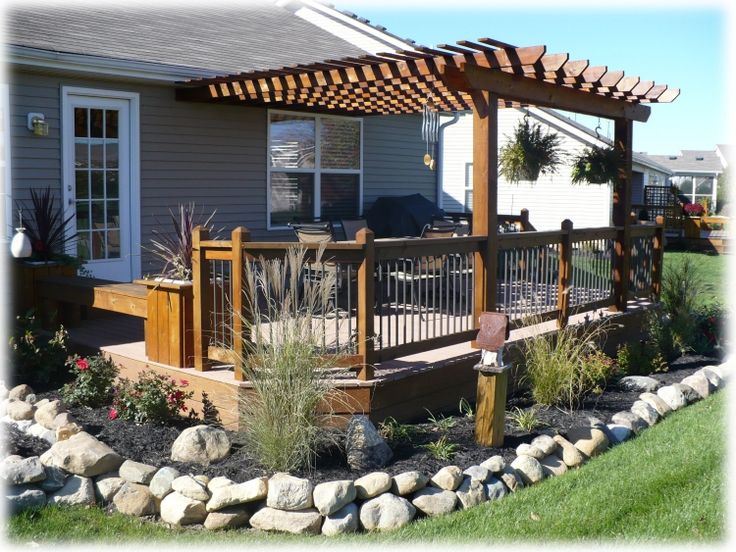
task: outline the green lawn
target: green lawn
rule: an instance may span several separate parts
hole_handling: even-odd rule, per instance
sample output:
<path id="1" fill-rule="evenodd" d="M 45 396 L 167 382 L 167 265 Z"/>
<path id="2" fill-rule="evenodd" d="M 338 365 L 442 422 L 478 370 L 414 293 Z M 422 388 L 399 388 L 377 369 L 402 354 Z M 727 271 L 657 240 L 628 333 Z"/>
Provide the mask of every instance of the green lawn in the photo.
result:
<path id="1" fill-rule="evenodd" d="M 440 518 L 417 522 L 396 533 L 354 536 L 327 540 L 337 545 L 413 541 L 542 541 L 581 540 L 604 541 L 613 539 L 671 541 L 713 541 L 723 538 L 725 523 L 725 479 L 723 474 L 726 438 L 725 421 L 725 392 L 674 414 L 638 438 L 616 448 L 579 469 L 496 502 Z M 248 531 L 217 533 L 191 529 L 169 530 L 160 525 L 143 522 L 120 515 L 108 515 L 97 509 L 46 509 L 11 517 L 8 527 L 9 538 L 16 543 L 66 541 L 118 543 L 138 541 L 171 540 L 189 543 L 291 543 L 323 545 L 325 540 L 256 534 Z"/>
<path id="2" fill-rule="evenodd" d="M 703 298 L 704 302 L 716 302 L 725 303 L 726 297 L 726 279 L 729 256 L 692 252 L 665 251 L 664 258 L 665 270 L 668 263 L 677 262 L 686 256 L 696 260 L 697 264 L 700 268 L 703 279 L 712 289 L 711 293 L 707 296 Z"/>

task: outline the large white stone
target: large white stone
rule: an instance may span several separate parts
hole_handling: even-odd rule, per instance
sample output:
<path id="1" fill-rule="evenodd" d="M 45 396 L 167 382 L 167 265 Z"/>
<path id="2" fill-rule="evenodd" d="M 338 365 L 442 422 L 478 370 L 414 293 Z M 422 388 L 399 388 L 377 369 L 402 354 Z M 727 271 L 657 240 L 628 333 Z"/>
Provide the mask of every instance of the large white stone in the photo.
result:
<path id="1" fill-rule="evenodd" d="M 517 447 L 516 452 L 517 456 L 528 456 L 540 460 L 545 457 L 544 452 L 540 449 L 527 443 L 522 443 Z"/>
<path id="2" fill-rule="evenodd" d="M 5 458 L 0 464 L 0 475 L 9 485 L 18 485 L 43 481 L 47 477 L 44 468 L 37 456 L 25 458 L 15 455 Z"/>
<path id="3" fill-rule="evenodd" d="M 430 480 L 430 484 L 441 489 L 452 491 L 456 489 L 462 482 L 463 478 L 463 471 L 457 466 L 447 466 L 440 469 Z"/>
<path id="4" fill-rule="evenodd" d="M 319 484 L 314 487 L 313 494 L 313 503 L 322 516 L 327 516 L 337 511 L 355 499 L 357 495 L 353 480 L 338 480 Z"/>
<path id="5" fill-rule="evenodd" d="M 356 532 L 359 528 L 359 511 L 358 506 L 354 503 L 349 503 L 337 511 L 325 517 L 323 522 L 321 531 L 324 536 L 334 536 L 339 534 L 352 533 Z"/>
<path id="6" fill-rule="evenodd" d="M 98 475 L 115 470 L 122 464 L 123 460 L 114 450 L 91 435 L 85 432 L 80 432 L 66 440 L 57 442 L 40 457 L 42 463 L 47 466 L 54 466 L 65 470 L 73 474 L 89 477 Z"/>
<path id="7" fill-rule="evenodd" d="M 114 474 L 114 473 L 97 477 L 95 483 L 95 491 L 97 499 L 102 503 L 105 504 L 112 502 L 114 497 L 126 482 L 126 481 Z"/>
<path id="8" fill-rule="evenodd" d="M 414 517 L 416 513 L 416 508 L 405 498 L 396 496 L 390 493 L 386 493 L 366 501 L 360 508 L 359 516 L 361 524 L 367 531 L 391 531 L 402 527 L 408 524 Z"/>
<path id="9" fill-rule="evenodd" d="M 555 453 L 555 452 L 558 447 L 557 443 L 551 436 L 542 434 L 536 437 L 532 440 L 531 445 L 542 451 L 545 457 Z"/>
<path id="10" fill-rule="evenodd" d="M 515 469 L 521 476 L 524 481 L 525 485 L 532 485 L 544 480 L 544 471 L 539 461 L 535 458 L 525 455 L 520 455 L 511 463 L 511 467 Z"/>
<path id="11" fill-rule="evenodd" d="M 159 469 L 154 475 L 149 483 L 149 487 L 153 495 L 160 499 L 164 497 L 172 491 L 172 485 L 174 480 L 180 477 L 180 472 L 174 468 L 166 466 Z"/>
<path id="12" fill-rule="evenodd" d="M 639 399 L 650 405 L 650 406 L 656 410 L 660 417 L 664 417 L 670 414 L 672 410 L 666 402 L 660 397 L 656 394 L 652 393 L 642 393 L 639 397 Z"/>
<path id="13" fill-rule="evenodd" d="M 96 502 L 93 482 L 91 478 L 77 475 L 73 475 L 66 480 L 63 487 L 49 496 L 47 500 L 48 504 L 79 505 L 94 505 Z"/>
<path id="14" fill-rule="evenodd" d="M 724 384 L 724 381 L 719 374 L 715 371 L 713 366 L 707 366 L 700 369 L 697 373 L 702 373 L 716 390 L 722 388 Z"/>
<path id="15" fill-rule="evenodd" d="M 207 489 L 206 483 L 201 482 L 189 475 L 184 475 L 173 480 L 171 485 L 173 490 L 189 498 L 203 502 L 209 500 L 210 494 Z"/>
<path id="16" fill-rule="evenodd" d="M 35 421 L 47 429 L 53 431 L 56 429 L 55 418 L 60 414 L 66 410 L 66 409 L 61 400 L 52 400 L 36 408 L 34 416 Z"/>
<path id="17" fill-rule="evenodd" d="M 630 410 L 634 414 L 646 422 L 650 427 L 654 425 L 658 422 L 660 417 L 656 409 L 644 401 L 640 400 L 634 402 Z"/>
<path id="18" fill-rule="evenodd" d="M 708 398 L 715 388 L 708 378 L 701 372 L 696 372 L 682 379 L 681 383 L 690 387 L 702 398 Z"/>
<path id="19" fill-rule="evenodd" d="M 555 453 L 558 457 L 562 459 L 566 466 L 570 468 L 578 467 L 585 461 L 585 457 L 572 443 L 560 435 L 555 435 L 553 438 L 558 445 L 558 448 Z"/>
<path id="20" fill-rule="evenodd" d="M 484 487 L 486 494 L 486 498 L 490 501 L 494 500 L 498 500 L 502 498 L 508 494 L 508 489 L 504 483 L 500 480 L 493 477 L 484 483 Z"/>
<path id="21" fill-rule="evenodd" d="M 160 507 L 160 515 L 162 520 L 167 523 L 180 526 L 201 523 L 205 521 L 207 514 L 204 502 L 187 497 L 177 492 L 172 492 L 165 496 L 161 502 Z"/>
<path id="22" fill-rule="evenodd" d="M 464 475 L 477 480 L 484 483 L 491 477 L 491 472 L 486 468 L 482 466 L 478 465 L 473 465 L 465 469 L 462 473 Z M 458 487 L 456 486 L 453 488 L 447 490 L 454 490 Z"/>
<path id="23" fill-rule="evenodd" d="M 62 488 L 66 480 L 69 476 L 69 474 L 63 470 L 59 468 L 49 466 L 45 466 L 44 469 L 46 476 L 44 480 L 40 481 L 39 485 L 42 490 L 46 492 L 52 492 Z"/>
<path id="24" fill-rule="evenodd" d="M 630 427 L 623 425 L 613 423 L 607 425 L 609 433 L 612 437 L 609 439 L 612 439 L 611 444 L 616 445 L 621 443 L 631 438 L 634 434 Z"/>
<path id="25" fill-rule="evenodd" d="M 29 421 L 33 420 L 34 412 L 34 407 L 22 400 L 11 400 L 6 403 L 5 408 L 6 415 L 13 420 L 20 421 Z"/>
<path id="26" fill-rule="evenodd" d="M 459 504 L 462 509 L 467 509 L 478 505 L 487 500 L 484 484 L 483 482 L 467 477 L 466 477 L 461 485 L 459 486 L 455 492 L 457 496 Z"/>
<path id="27" fill-rule="evenodd" d="M 354 483 L 357 493 L 357 497 L 361 499 L 367 499 L 375 497 L 390 490 L 392 485 L 392 479 L 390 475 L 384 472 L 373 472 L 357 479 Z"/>
<path id="28" fill-rule="evenodd" d="M 567 433 L 567 439 L 580 451 L 588 457 L 593 457 L 606 451 L 609 445 L 609 441 L 604 431 L 598 428 L 581 426 L 581 427 L 571 429 Z"/>
<path id="29" fill-rule="evenodd" d="M 146 485 L 128 482 L 126 481 L 113 498 L 113 502 L 118 511 L 127 515 L 138 517 L 155 514 L 157 510 L 157 500 Z"/>
<path id="30" fill-rule="evenodd" d="M 285 473 L 276 473 L 269 479 L 266 502 L 268 507 L 281 510 L 292 511 L 304 510 L 313 507 L 313 485 L 309 480 L 295 477 Z"/>
<path id="31" fill-rule="evenodd" d="M 57 440 L 55 432 L 46 428 L 38 423 L 34 423 L 28 428 L 27 433 L 35 437 L 42 439 L 50 444 L 54 444 Z"/>
<path id="32" fill-rule="evenodd" d="M 647 423 L 636 414 L 630 411 L 622 411 L 613 415 L 611 420 L 613 424 L 626 427 L 637 434 L 649 427 Z"/>
<path id="33" fill-rule="evenodd" d="M 12 400 L 16 400 L 25 401 L 27 396 L 34 393 L 33 389 L 29 385 L 25 384 L 21 384 L 14 387 L 10 390 L 8 394 L 8 398 Z"/>
<path id="34" fill-rule="evenodd" d="M 519 473 L 512 467 L 508 465 L 504 467 L 503 471 L 497 474 L 499 478 L 507 487 L 512 493 L 525 487 L 523 479 Z"/>
<path id="35" fill-rule="evenodd" d="M 657 390 L 657 395 L 673 410 L 678 410 L 688 404 L 685 397 L 681 390 L 671 385 L 667 385 Z"/>
<path id="36" fill-rule="evenodd" d="M 207 517 L 204 522 L 204 527 L 210 530 L 231 529 L 243 527 L 247 524 L 251 514 L 249 509 L 244 506 L 231 506 L 221 510 L 208 513 Z"/>
<path id="37" fill-rule="evenodd" d="M 120 477 L 132 483 L 138 483 L 146 485 L 150 484 L 151 480 L 158 470 L 155 466 L 148 465 L 130 460 L 125 460 L 119 469 L 119 477 Z"/>
<path id="38" fill-rule="evenodd" d="M 222 476 L 216 476 L 207 483 L 207 487 L 210 492 L 217 488 L 231 485 L 236 484 L 232 480 L 226 477 Z"/>
<path id="39" fill-rule="evenodd" d="M 448 514 L 455 509 L 458 501 L 458 497 L 456 493 L 450 490 L 434 487 L 425 487 L 414 494 L 411 502 L 421 512 L 428 516 L 436 516 Z"/>
<path id="40" fill-rule="evenodd" d="M 243 504 L 265 499 L 268 493 L 268 485 L 266 477 L 258 477 L 243 483 L 221 486 L 217 486 L 211 490 L 212 495 L 206 506 L 208 512 L 214 511 L 231 506 Z"/>
<path id="41" fill-rule="evenodd" d="M 297 511 L 286 511 L 270 507 L 264 507 L 253 514 L 250 519 L 250 523 L 253 528 L 265 531 L 273 531 L 290 533 L 295 534 L 319 534 L 322 523 L 322 517 L 316 509 L 312 508 L 304 509 Z"/>
<path id="42" fill-rule="evenodd" d="M 685 399 L 687 404 L 690 404 L 701 400 L 701 396 L 694 389 L 688 385 L 681 382 L 679 383 L 673 383 L 672 386 L 679 390 L 683 395 Z"/>
<path id="43" fill-rule="evenodd" d="M 622 378 L 619 382 L 619 386 L 623 389 L 628 391 L 647 392 L 655 392 L 662 385 L 659 381 L 651 377 L 645 376 L 638 376 L 627 376 Z"/>
<path id="44" fill-rule="evenodd" d="M 358 415 L 351 418 L 346 431 L 345 449 L 348 463 L 351 469 L 356 471 L 382 468 L 392 459 L 393 453 L 388 445 L 368 417 L 363 415 Z"/>
<path id="45" fill-rule="evenodd" d="M 46 503 L 46 494 L 40 489 L 26 485 L 9 485 L 4 490 L 4 494 L 8 507 L 9 513 L 16 513 L 31 508 L 43 507 Z"/>
<path id="46" fill-rule="evenodd" d="M 553 454 L 551 454 L 540 461 L 540 465 L 541 465 L 544 473 L 547 477 L 563 475 L 568 469 L 562 459 Z"/>
<path id="47" fill-rule="evenodd" d="M 393 477 L 392 490 L 395 494 L 403 496 L 413 493 L 426 486 L 429 480 L 427 476 L 420 472 L 415 470 L 399 473 Z"/>
<path id="48" fill-rule="evenodd" d="M 497 474 L 503 472 L 506 466 L 506 463 L 502 456 L 496 455 L 489 458 L 483 462 L 479 465 L 486 468 L 493 474 Z"/>
<path id="49" fill-rule="evenodd" d="M 171 458 L 175 461 L 199 463 L 205 465 L 223 459 L 229 455 L 231 444 L 225 430 L 206 425 L 198 425 L 183 430 L 172 446 Z"/>

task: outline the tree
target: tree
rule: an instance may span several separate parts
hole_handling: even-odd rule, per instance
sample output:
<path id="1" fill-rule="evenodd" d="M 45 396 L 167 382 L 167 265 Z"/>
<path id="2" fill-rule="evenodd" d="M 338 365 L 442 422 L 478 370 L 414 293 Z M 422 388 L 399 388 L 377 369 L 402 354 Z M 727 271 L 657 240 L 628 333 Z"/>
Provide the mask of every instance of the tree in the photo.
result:
<path id="1" fill-rule="evenodd" d="M 729 169 L 725 169 L 718 177 L 717 182 L 717 197 L 716 214 L 720 214 L 725 206 L 729 201 L 730 176 Z"/>

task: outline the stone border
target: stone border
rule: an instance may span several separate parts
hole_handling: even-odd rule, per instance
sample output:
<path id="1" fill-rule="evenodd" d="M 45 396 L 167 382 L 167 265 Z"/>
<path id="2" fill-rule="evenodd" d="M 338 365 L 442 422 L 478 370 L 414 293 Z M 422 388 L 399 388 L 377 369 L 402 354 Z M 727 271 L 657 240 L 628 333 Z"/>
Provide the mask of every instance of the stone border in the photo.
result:
<path id="1" fill-rule="evenodd" d="M 459 466 L 445 466 L 431 477 L 414 470 L 393 476 L 377 471 L 355 480 L 332 481 L 314 485 L 308 480 L 281 473 L 236 484 L 227 478 L 180 473 L 172 467 L 158 468 L 121 458 L 114 450 L 79 428 L 60 401 L 37 401 L 27 384 L 9 390 L 0 386 L 3 421 L 53 444 L 41 457 L 6 456 L 0 463 L 0 475 L 7 484 L 5 496 L 11 511 L 48 504 L 71 505 L 114 505 L 116 510 L 130 516 L 159 518 L 172 526 L 199 524 L 210 530 L 245 527 L 289 533 L 334 535 L 362 531 L 387 531 L 400 528 L 418 517 L 443 515 L 458 509 L 467 509 L 567 472 L 653 425 L 673 411 L 709 396 L 724 385 L 735 370 L 732 360 L 719 365 L 704 367 L 679 382 L 652 390 L 652 378 L 640 378 L 642 394 L 629 410 L 616 413 L 609 424 L 593 418 L 589 426 L 572 428 L 566 435 L 542 435 L 517 448 L 517 456 L 509 466 L 501 456 L 494 456 L 479 465 L 462 470 Z"/>

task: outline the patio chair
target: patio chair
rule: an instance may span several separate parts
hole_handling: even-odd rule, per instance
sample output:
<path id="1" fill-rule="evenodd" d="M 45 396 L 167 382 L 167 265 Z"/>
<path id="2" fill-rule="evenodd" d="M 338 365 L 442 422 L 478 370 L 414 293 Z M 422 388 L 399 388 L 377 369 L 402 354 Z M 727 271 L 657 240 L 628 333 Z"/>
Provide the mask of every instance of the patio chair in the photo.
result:
<path id="1" fill-rule="evenodd" d="M 290 223 L 289 226 L 294 232 L 300 243 L 325 243 L 334 242 L 334 235 L 332 223 L 327 222 L 325 223 Z"/>
<path id="2" fill-rule="evenodd" d="M 344 234 L 344 239 L 350 241 L 354 240 L 357 232 L 362 229 L 367 227 L 367 223 L 366 219 L 341 219 L 341 224 Z"/>

